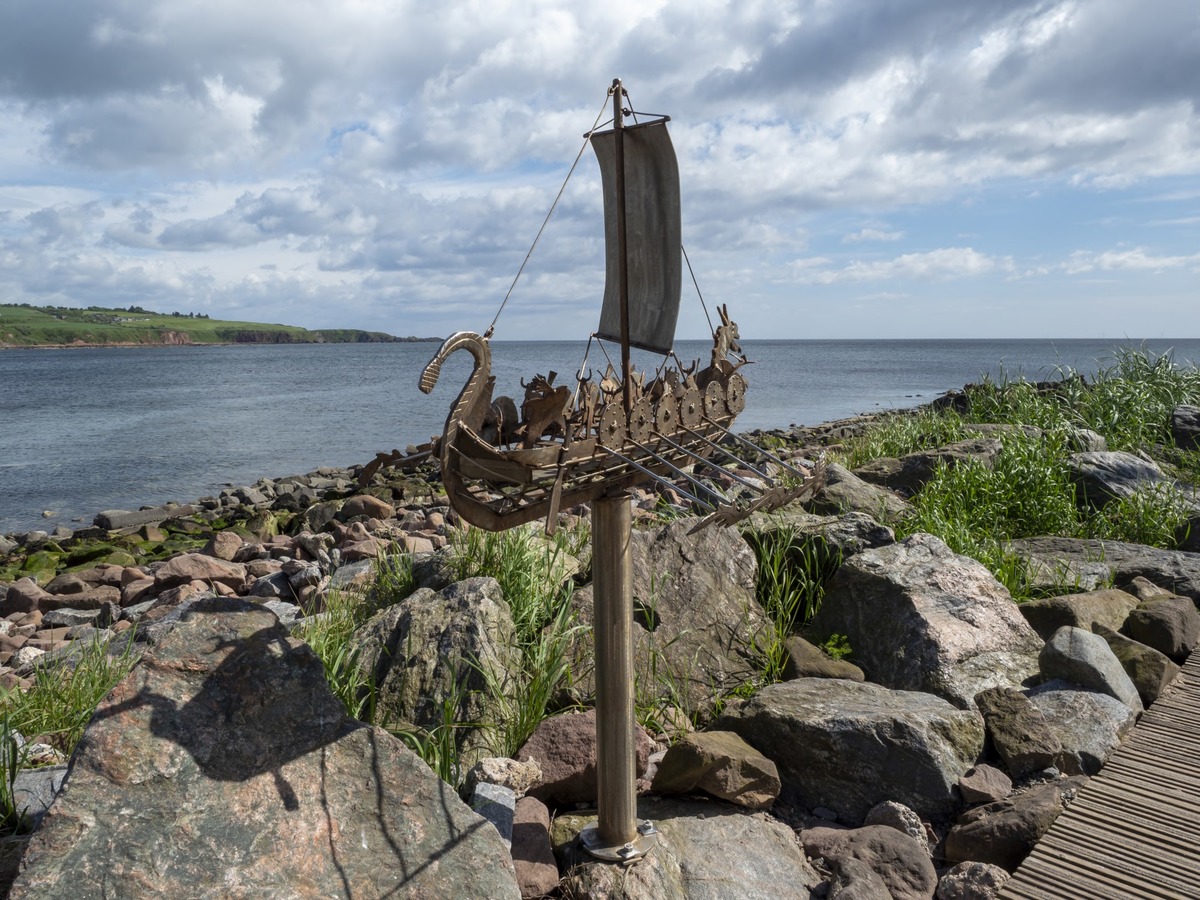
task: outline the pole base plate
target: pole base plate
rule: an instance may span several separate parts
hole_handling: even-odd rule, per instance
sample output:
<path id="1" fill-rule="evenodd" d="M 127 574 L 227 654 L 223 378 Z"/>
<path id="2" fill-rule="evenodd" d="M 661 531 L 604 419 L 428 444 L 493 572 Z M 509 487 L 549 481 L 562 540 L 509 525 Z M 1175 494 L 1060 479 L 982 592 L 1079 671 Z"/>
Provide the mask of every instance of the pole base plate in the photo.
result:
<path id="1" fill-rule="evenodd" d="M 640 820 L 636 827 L 637 833 L 632 841 L 619 843 L 608 842 L 601 837 L 597 822 L 591 822 L 582 829 L 579 836 L 580 842 L 585 851 L 600 861 L 628 864 L 636 861 L 647 855 L 657 843 L 658 833 L 653 823 L 648 820 Z"/>

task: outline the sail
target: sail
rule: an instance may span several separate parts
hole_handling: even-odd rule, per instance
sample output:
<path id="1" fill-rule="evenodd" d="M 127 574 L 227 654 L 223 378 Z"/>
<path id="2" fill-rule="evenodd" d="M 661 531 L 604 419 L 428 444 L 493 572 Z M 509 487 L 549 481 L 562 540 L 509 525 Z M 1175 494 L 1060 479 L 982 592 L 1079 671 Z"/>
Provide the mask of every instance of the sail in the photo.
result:
<path id="1" fill-rule="evenodd" d="M 681 293 L 681 227 L 678 164 L 664 119 L 623 128 L 626 208 L 626 234 L 629 298 L 629 337 L 631 346 L 665 354 L 672 349 Z M 617 242 L 617 196 L 614 131 L 593 133 L 591 142 L 602 170 L 606 245 L 606 282 L 598 336 L 615 342 L 621 339 L 618 247 Z"/>

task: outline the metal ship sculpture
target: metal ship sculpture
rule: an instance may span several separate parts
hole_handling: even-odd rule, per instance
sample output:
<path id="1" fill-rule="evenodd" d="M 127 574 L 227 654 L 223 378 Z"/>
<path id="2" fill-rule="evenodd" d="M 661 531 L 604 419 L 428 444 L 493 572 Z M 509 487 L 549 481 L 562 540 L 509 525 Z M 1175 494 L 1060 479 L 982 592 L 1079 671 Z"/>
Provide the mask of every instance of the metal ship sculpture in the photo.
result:
<path id="1" fill-rule="evenodd" d="M 611 362 L 602 378 L 581 368 L 574 385 L 556 383 L 555 371 L 521 382 L 523 401 L 493 396 L 495 380 L 491 373 L 491 327 L 483 335 L 465 331 L 449 336 L 425 368 L 418 383 L 423 393 L 433 392 L 446 358 L 461 350 L 473 356 L 474 368 L 450 410 L 442 435 L 416 455 L 380 454 L 363 471 L 364 484 L 382 465 L 402 465 L 436 455 L 450 503 L 464 520 L 487 530 L 502 530 L 542 518 L 552 532 L 560 511 L 651 481 L 667 485 L 705 515 L 698 527 L 712 523 L 731 524 L 758 510 L 771 510 L 813 492 L 823 479 L 823 466 L 796 468 L 730 430 L 745 405 L 747 387 L 738 329 L 726 306 L 720 306 L 710 359 L 684 365 L 672 351 L 681 294 L 682 270 L 679 175 L 665 115 L 643 118 L 623 107 L 624 89 L 617 80 L 608 93 L 614 102 L 611 128 L 586 133 L 601 167 L 606 241 L 606 282 L 598 329 L 591 338 L 620 346 L 620 371 Z M 634 347 L 659 355 L 662 364 L 648 376 L 633 370 L 629 349 Z M 738 485 L 735 500 L 699 473 L 717 466 Z"/>

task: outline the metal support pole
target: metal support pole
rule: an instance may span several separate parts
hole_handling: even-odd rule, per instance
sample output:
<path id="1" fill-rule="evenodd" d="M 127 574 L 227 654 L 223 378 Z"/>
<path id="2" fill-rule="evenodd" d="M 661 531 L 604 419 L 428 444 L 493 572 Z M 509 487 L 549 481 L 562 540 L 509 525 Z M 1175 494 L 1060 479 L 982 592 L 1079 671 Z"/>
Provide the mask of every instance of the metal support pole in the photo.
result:
<path id="1" fill-rule="evenodd" d="M 595 664 L 597 721 L 598 822 L 585 827 L 580 837 L 586 850 L 602 860 L 624 862 L 636 859 L 648 852 L 656 837 L 653 825 L 636 819 L 636 765 L 634 735 L 634 710 L 632 570 L 630 547 L 632 516 L 630 495 L 624 492 L 595 500 L 592 505 Z"/>

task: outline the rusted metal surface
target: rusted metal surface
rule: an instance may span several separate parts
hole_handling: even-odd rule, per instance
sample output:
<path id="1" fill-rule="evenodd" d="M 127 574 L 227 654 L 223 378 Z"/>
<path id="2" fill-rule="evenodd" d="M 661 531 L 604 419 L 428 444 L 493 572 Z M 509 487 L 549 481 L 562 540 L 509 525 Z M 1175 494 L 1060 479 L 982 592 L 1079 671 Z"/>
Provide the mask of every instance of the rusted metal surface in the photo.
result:
<path id="1" fill-rule="evenodd" d="M 1057 900 L 1061 898 L 1200 898 L 1200 653 L 1193 653 L 1173 687 L 1146 712 L 1128 739 L 1117 749 L 1099 774 L 1090 779 L 1006 885 L 1000 896 L 1012 900 Z"/>

